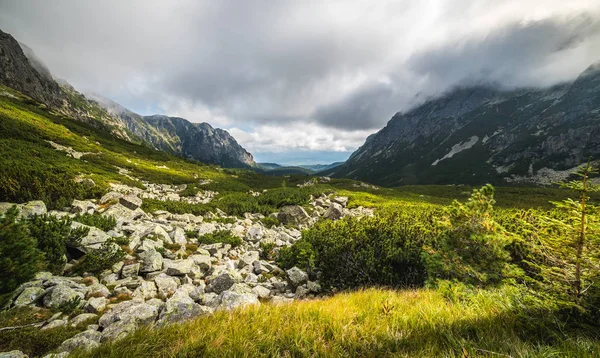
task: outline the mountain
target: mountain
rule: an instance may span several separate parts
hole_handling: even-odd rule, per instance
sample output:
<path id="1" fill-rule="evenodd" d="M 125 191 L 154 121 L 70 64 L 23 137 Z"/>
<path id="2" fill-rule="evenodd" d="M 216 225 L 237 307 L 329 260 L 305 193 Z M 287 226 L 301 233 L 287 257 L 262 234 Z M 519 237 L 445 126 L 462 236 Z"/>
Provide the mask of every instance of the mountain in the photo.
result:
<path id="1" fill-rule="evenodd" d="M 524 88 L 513 90 L 503 90 L 482 86 L 455 89 L 435 99 L 430 100 L 406 113 L 396 113 L 382 130 L 368 137 L 365 143 L 343 164 L 324 173 L 338 177 L 352 178 L 388 186 L 411 184 L 480 184 L 488 182 L 495 184 L 519 183 L 532 184 L 550 184 L 566 177 L 573 168 L 587 161 L 589 157 L 600 159 L 600 63 L 596 63 L 580 74 L 575 81 L 543 89 Z"/>
<path id="2" fill-rule="evenodd" d="M 332 169 L 344 163 L 345 162 L 333 162 L 335 163 L 327 164 L 323 164 L 303 165 L 298 165 L 298 167 L 299 167 L 311 170 L 315 172 L 319 172 L 327 170 Z"/>
<path id="3" fill-rule="evenodd" d="M 135 143 L 144 143 L 150 147 L 171 153 L 179 156 L 225 167 L 255 167 L 253 157 L 225 130 L 214 128 L 206 123 L 192 123 L 182 118 L 155 115 L 147 117 L 141 116 L 116 103 L 98 96 L 86 97 L 64 81 L 56 80 L 48 69 L 29 47 L 16 41 L 12 36 L 0 30 L 0 83 L 20 92 L 43 104 L 57 114 L 78 120 L 107 131 L 116 137 Z"/>
<path id="4" fill-rule="evenodd" d="M 114 116 L 119 118 L 130 132 L 154 148 L 187 158 L 201 161 L 206 163 L 215 164 L 225 167 L 252 167 L 256 166 L 252 155 L 241 146 L 237 142 L 227 131 L 217 128 L 213 128 L 209 123 L 193 123 L 183 118 L 173 117 L 162 115 L 142 116 L 133 112 L 113 101 L 95 94 L 90 96 Z"/>

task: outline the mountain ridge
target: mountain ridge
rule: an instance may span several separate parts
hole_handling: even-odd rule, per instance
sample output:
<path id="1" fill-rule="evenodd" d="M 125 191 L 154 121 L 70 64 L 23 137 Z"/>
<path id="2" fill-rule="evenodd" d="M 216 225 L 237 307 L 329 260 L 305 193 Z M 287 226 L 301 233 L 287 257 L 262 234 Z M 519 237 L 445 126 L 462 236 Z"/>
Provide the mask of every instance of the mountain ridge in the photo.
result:
<path id="1" fill-rule="evenodd" d="M 366 181 L 381 185 L 392 186 L 408 184 L 480 184 L 488 182 L 495 184 L 550 184 L 565 177 L 570 170 L 586 161 L 590 156 L 598 158 L 600 154 L 600 66 L 596 63 L 587 68 L 573 81 L 542 89 L 526 88 L 506 90 L 483 86 L 455 88 L 404 113 L 396 113 L 383 129 L 368 137 L 364 144 L 341 166 L 325 172 L 330 175 Z"/>

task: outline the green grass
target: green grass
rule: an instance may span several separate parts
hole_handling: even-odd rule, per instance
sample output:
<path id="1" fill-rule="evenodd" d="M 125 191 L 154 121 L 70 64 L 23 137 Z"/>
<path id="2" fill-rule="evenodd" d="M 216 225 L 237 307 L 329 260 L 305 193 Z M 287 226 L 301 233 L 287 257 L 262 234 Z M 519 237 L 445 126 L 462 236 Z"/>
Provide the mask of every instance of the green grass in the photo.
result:
<path id="1" fill-rule="evenodd" d="M 448 299 L 438 292 L 426 289 L 398 291 L 373 289 L 341 294 L 328 298 L 276 306 L 270 304 L 202 317 L 190 322 L 159 329 L 145 328 L 120 341 L 104 345 L 92 353 L 78 354 L 74 357 L 231 357 L 257 357 L 261 356 L 306 357 L 314 356 L 335 357 L 359 356 L 374 357 L 396 356 L 405 357 L 491 357 L 504 355 L 514 357 L 593 357 L 600 349 L 595 331 L 580 332 L 572 331 L 561 334 L 552 319 L 552 312 L 545 308 L 524 307 L 521 294 L 510 286 L 503 289 L 471 292 L 469 300 Z"/>

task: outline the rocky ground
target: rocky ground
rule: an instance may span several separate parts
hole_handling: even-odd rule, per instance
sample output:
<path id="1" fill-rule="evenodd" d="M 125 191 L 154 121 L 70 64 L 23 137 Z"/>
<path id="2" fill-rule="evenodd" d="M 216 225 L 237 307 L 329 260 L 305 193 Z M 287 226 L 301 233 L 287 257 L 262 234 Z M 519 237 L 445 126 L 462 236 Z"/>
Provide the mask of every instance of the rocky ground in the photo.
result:
<path id="1" fill-rule="evenodd" d="M 74 201 L 68 211 L 49 211 L 51 215 L 62 216 L 97 212 L 117 218 L 117 226 L 108 232 L 92 227 L 77 249 L 81 254 L 99 247 L 112 237 L 129 237 L 128 255 L 120 262 L 97 276 L 54 276 L 47 272 L 39 272 L 33 281 L 24 284 L 14 292 L 8 307 L 27 306 L 54 308 L 76 300 L 85 313 L 72 317 L 59 313 L 40 325 L 40 329 L 89 323 L 88 329 L 63 342 L 58 352 L 47 357 L 64 357 L 77 347 L 92 348 L 105 341 L 121 338 L 141 326 L 150 324 L 164 325 L 211 313 L 217 310 L 228 310 L 247 305 L 258 305 L 262 302 L 282 303 L 314 297 L 322 293 L 319 281 L 310 281 L 307 273 L 295 267 L 286 271 L 281 269 L 262 252 L 261 243 L 271 243 L 275 249 L 289 245 L 301 238 L 301 230 L 310 226 L 320 218 L 336 220 L 347 215 L 359 216 L 372 215 L 372 210 L 362 208 L 346 209 L 348 197 L 324 196 L 311 200 L 309 213 L 301 206 L 285 206 L 272 215 L 280 221 L 281 225 L 268 228 L 261 223 L 262 214 L 247 213 L 244 219 L 226 216 L 223 212 L 209 213 L 203 217 L 190 214 L 174 214 L 164 211 L 146 213 L 141 208 L 143 198 L 156 198 L 164 200 L 184 200 L 188 202 L 208 202 L 218 193 L 202 191 L 194 198 L 180 198 L 177 192 L 184 188 L 180 186 L 146 184 L 146 190 L 119 185 L 113 186 L 113 190 L 97 201 Z M 194 231 L 200 236 L 223 229 L 242 239 L 242 244 L 234 248 L 227 244 L 198 245 L 197 238 L 189 238 L 186 232 Z M 30 202 L 19 206 L 23 216 L 47 213 L 43 202 Z M 18 352 L 0 353 L 0 357 L 21 357 Z M 65 267 L 66 273 L 77 262 L 72 259 Z M 0 203 L 0 213 L 13 204 Z M 84 225 L 74 221 L 73 226 Z"/>

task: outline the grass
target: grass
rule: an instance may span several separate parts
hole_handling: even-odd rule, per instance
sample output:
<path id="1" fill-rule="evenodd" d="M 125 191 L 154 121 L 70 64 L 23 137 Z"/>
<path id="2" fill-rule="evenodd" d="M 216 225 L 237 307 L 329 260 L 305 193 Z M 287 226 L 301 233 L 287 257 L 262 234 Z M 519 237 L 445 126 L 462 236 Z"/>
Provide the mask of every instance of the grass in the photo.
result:
<path id="1" fill-rule="evenodd" d="M 285 305 L 264 305 L 201 317 L 193 321 L 164 328 L 144 328 L 121 341 L 106 344 L 91 353 L 78 353 L 75 357 L 227 357 L 231 356 L 242 357 L 269 356 L 298 357 L 318 356 L 333 357 L 359 356 L 372 357 L 396 356 L 403 357 L 493 357 L 497 356 L 526 357 L 591 357 L 600 350 L 600 344 L 591 333 L 571 332 L 557 337 L 546 325 L 549 319 L 533 320 L 539 317 L 548 317 L 549 311 L 522 308 L 513 287 L 487 291 L 476 291 L 468 300 L 452 302 L 437 291 L 428 289 L 397 291 L 372 289 L 340 294 L 326 299 L 296 302 Z"/>

